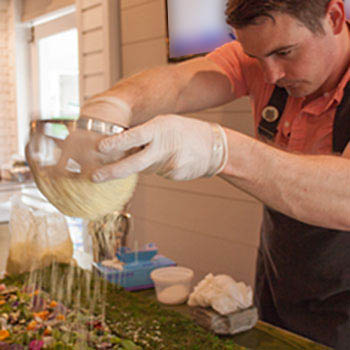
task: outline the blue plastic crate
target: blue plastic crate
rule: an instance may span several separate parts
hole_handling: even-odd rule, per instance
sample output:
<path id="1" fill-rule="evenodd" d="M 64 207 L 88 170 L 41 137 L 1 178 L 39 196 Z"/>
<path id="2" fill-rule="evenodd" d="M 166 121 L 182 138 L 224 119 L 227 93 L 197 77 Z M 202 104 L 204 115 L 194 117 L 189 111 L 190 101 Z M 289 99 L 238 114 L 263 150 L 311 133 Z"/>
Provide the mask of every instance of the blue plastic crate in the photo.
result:
<path id="1" fill-rule="evenodd" d="M 151 244 L 136 252 L 126 248 L 120 249 L 117 254 L 118 259 L 124 263 L 122 271 L 114 268 L 103 266 L 101 262 L 97 263 L 93 263 L 93 265 L 100 275 L 104 276 L 108 281 L 122 286 L 129 291 L 153 288 L 154 284 L 150 277 L 150 273 L 157 268 L 172 266 L 176 266 L 176 263 L 172 260 L 162 255 L 157 254 L 158 251 L 153 244 Z"/>

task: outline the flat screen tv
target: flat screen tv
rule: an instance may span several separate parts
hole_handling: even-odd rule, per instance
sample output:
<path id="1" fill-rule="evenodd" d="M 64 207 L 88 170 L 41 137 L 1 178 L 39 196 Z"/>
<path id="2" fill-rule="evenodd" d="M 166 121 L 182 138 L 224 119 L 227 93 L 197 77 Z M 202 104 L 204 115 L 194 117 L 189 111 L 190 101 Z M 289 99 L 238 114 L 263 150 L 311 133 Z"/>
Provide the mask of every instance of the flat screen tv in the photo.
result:
<path id="1" fill-rule="evenodd" d="M 185 59 L 197 55 L 203 54 L 209 52 L 227 42 L 232 41 L 232 33 L 230 28 L 225 21 L 225 11 L 227 0 L 167 0 L 167 13 L 168 29 L 169 51 L 169 61 L 175 61 Z"/>
<path id="2" fill-rule="evenodd" d="M 350 18 L 350 0 L 344 0 L 344 4 L 346 16 L 349 20 Z"/>
<path id="3" fill-rule="evenodd" d="M 227 0 L 166 0 L 167 8 L 168 36 L 168 58 L 170 62 L 174 62 L 184 60 L 198 55 L 202 55 L 234 39 L 231 28 L 226 24 L 225 17 L 225 12 Z M 345 11 L 347 18 L 350 18 L 350 0 L 344 0 Z"/>

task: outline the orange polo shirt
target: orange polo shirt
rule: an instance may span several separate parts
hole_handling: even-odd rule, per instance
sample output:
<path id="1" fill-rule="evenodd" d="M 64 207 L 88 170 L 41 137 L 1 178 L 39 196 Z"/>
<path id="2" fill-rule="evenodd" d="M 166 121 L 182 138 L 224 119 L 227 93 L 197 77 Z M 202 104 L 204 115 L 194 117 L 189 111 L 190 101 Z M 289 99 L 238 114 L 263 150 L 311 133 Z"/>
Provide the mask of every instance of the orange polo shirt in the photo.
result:
<path id="1" fill-rule="evenodd" d="M 332 139 L 333 125 L 336 108 L 341 101 L 343 96 L 343 91 L 347 83 L 350 79 L 350 69 L 348 69 L 340 82 L 335 89 L 331 91 L 303 106 L 304 98 L 288 97 L 284 112 L 280 120 L 278 127 L 278 131 L 274 141 L 275 144 L 284 149 L 289 151 L 307 154 L 328 154 L 332 153 Z M 234 41 L 223 46 L 208 54 L 207 57 L 221 67 L 228 77 L 231 82 L 236 98 L 244 96 L 250 96 L 252 102 L 253 112 L 255 120 L 255 133 L 258 137 L 257 129 L 262 115 L 262 111 L 267 105 L 274 89 L 275 85 L 269 84 L 265 82 L 263 74 L 258 62 L 244 53 L 242 47 L 238 42 Z"/>

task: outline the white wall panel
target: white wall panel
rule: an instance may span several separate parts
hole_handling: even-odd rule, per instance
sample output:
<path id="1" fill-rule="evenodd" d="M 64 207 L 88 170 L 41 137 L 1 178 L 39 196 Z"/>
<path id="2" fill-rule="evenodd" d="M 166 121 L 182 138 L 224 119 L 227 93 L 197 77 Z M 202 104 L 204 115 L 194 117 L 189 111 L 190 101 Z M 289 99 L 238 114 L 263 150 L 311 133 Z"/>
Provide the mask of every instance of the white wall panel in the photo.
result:
<path id="1" fill-rule="evenodd" d="M 23 0 L 22 15 L 22 21 L 27 21 L 32 20 L 36 18 L 53 12 L 75 4 L 75 0 L 49 0 L 51 1 L 45 0 Z"/>
<path id="2" fill-rule="evenodd" d="M 115 0 L 76 0 L 77 8 L 77 18 L 79 37 L 79 51 L 80 79 L 80 104 L 82 105 L 86 99 L 96 94 L 104 91 L 113 86 L 117 80 L 121 78 L 121 54 L 120 31 L 120 2 Z"/>
<path id="3" fill-rule="evenodd" d="M 86 75 L 90 75 L 103 72 L 104 66 L 104 60 L 102 52 L 92 53 L 94 54 L 85 55 L 83 58 L 83 70 Z"/>
<path id="4" fill-rule="evenodd" d="M 146 3 L 157 1 L 158 0 L 121 0 L 121 8 L 123 9 L 131 7 L 133 7 L 145 4 Z"/>
<path id="5" fill-rule="evenodd" d="M 161 176 L 155 175 L 143 175 L 141 174 L 139 178 L 139 184 L 147 186 L 152 186 L 191 193 L 204 195 L 211 197 L 225 198 L 234 201 L 241 201 L 259 203 L 259 201 L 230 184 L 218 176 L 211 178 L 204 178 L 187 181 L 174 181 L 162 178 Z"/>
<path id="6" fill-rule="evenodd" d="M 163 37 L 166 35 L 166 24 L 165 5 L 164 0 L 158 0 L 152 2 L 146 3 L 136 7 L 132 7 L 124 10 L 122 18 L 122 42 L 124 44 Z"/>
<path id="7" fill-rule="evenodd" d="M 188 230 L 181 229 L 154 221 L 136 218 L 133 221 L 133 229 L 128 240 L 131 247 L 136 238 L 139 246 L 149 242 L 155 242 L 159 248 L 159 252 L 175 260 L 177 264 L 193 268 L 195 273 L 194 280 L 194 285 L 208 273 L 219 274 L 223 273 L 230 275 L 238 281 L 243 281 L 252 286 L 254 282 L 255 264 L 257 249 L 254 247 L 246 246 L 214 237 L 204 236 L 198 233 Z"/>
<path id="8" fill-rule="evenodd" d="M 98 5 L 100 5 L 102 0 L 82 0 L 82 9 L 84 9 L 84 10 L 91 7 Z"/>
<path id="9" fill-rule="evenodd" d="M 140 185 L 136 193 L 132 205 L 133 209 L 139 218 L 147 219 L 170 225 L 177 228 L 192 231 L 210 237 L 215 237 L 253 247 L 257 246 L 259 238 L 257 228 L 261 220 L 261 207 L 258 203 L 246 201 L 235 201 L 217 196 L 211 198 L 205 194 L 184 192 L 177 190 L 173 190 L 151 186 Z"/>
<path id="10" fill-rule="evenodd" d="M 82 13 L 82 30 L 83 32 L 91 30 L 102 27 L 103 25 L 103 10 L 102 6 L 98 6 L 91 9 L 87 10 Z"/>
<path id="11" fill-rule="evenodd" d="M 97 75 L 91 76 L 86 76 L 85 79 L 85 95 L 90 97 L 104 90 L 105 84 L 104 76 L 101 74 Z"/>
<path id="12" fill-rule="evenodd" d="M 144 41 L 134 44 L 124 45 L 122 54 L 123 60 L 123 73 L 125 77 L 145 69 L 160 65 L 165 65 L 167 62 L 166 56 L 167 54 L 167 47 L 166 42 L 164 38 L 159 38 L 161 39 L 157 39 L 144 42 Z"/>
<path id="13" fill-rule="evenodd" d="M 99 29 L 91 32 L 87 32 L 83 37 L 83 44 L 82 49 L 84 54 L 92 52 L 101 51 L 102 51 L 104 47 L 103 46 L 104 43 L 103 38 L 103 33 L 102 28 Z"/>

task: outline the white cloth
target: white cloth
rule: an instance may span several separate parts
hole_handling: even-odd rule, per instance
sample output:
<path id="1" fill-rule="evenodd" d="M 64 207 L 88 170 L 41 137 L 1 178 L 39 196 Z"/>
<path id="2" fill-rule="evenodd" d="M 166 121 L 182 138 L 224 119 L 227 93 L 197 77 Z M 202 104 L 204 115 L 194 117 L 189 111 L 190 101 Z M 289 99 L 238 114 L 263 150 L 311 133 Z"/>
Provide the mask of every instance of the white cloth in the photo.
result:
<path id="1" fill-rule="evenodd" d="M 210 273 L 195 287 L 193 292 L 189 295 L 188 305 L 191 306 L 211 307 L 222 315 L 226 315 L 236 311 L 239 309 L 246 309 L 253 305 L 253 296 L 252 289 L 250 286 L 246 286 L 243 282 L 236 282 L 234 279 L 227 275 L 219 275 L 215 276 Z"/>

